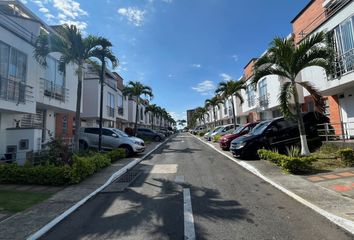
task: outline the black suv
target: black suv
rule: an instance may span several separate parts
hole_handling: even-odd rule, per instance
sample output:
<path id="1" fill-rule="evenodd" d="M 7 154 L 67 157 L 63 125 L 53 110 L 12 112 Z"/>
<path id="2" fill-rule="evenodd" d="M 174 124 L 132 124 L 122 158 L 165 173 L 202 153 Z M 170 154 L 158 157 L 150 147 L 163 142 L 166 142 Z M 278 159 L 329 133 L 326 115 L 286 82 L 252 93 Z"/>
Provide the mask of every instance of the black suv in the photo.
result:
<path id="1" fill-rule="evenodd" d="M 300 145 L 300 138 L 297 121 L 293 120 L 287 120 L 282 117 L 260 122 L 249 134 L 239 137 L 231 142 L 230 150 L 235 157 L 245 158 L 252 157 L 258 158 L 257 150 L 262 148 L 271 149 L 277 149 L 280 151 L 284 151 L 286 146 L 296 145 Z M 308 140 L 319 140 L 317 129 L 318 124 L 328 123 L 329 119 L 323 115 L 318 113 L 309 112 L 310 113 L 303 114 L 304 123 Z"/>
<path id="2" fill-rule="evenodd" d="M 147 138 L 151 139 L 155 141 L 160 141 L 165 138 L 165 135 L 162 134 L 150 129 L 146 128 L 138 128 L 137 131 L 137 137 L 142 138 Z"/>

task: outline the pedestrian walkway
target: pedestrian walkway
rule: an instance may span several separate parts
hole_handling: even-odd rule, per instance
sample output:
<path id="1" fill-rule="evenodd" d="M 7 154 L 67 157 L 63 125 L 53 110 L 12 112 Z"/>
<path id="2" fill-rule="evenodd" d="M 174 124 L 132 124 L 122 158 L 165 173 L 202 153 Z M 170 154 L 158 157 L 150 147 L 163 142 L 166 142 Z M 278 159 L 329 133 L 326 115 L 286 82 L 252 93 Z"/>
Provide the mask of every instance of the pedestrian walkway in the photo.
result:
<path id="1" fill-rule="evenodd" d="M 22 191 L 33 192 L 40 193 L 38 192 L 49 193 L 55 193 L 63 189 L 64 187 L 47 186 L 31 185 L 25 185 L 7 184 L 0 184 L 0 192 L 1 190 L 6 191 Z"/>
<path id="2" fill-rule="evenodd" d="M 46 189 L 50 191 L 57 191 L 53 196 L 45 201 L 22 212 L 16 214 L 0 222 L 0 240 L 8 240 L 25 239 L 31 235 L 58 216 L 101 186 L 115 173 L 131 162 L 149 152 L 156 147 L 159 143 L 154 142 L 147 146 L 144 154 L 141 154 L 135 158 L 126 158 L 116 162 L 85 180 L 81 183 L 63 188 L 59 191 L 55 188 L 43 186 L 21 185 L 1 185 L 0 188 L 17 189 L 33 189 L 39 191 L 43 191 Z"/>

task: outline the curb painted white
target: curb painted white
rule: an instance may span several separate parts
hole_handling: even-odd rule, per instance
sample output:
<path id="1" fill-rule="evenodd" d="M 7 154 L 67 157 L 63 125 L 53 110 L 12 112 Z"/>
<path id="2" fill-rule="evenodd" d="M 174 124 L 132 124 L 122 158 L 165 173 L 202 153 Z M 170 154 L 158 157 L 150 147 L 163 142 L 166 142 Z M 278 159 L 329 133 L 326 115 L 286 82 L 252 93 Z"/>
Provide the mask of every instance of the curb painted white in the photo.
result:
<path id="1" fill-rule="evenodd" d="M 294 193 L 277 183 L 265 176 L 261 173 L 256 168 L 249 164 L 243 161 L 240 161 L 230 156 L 218 149 L 213 145 L 204 141 L 201 139 L 191 134 L 194 137 L 203 143 L 207 145 L 226 157 L 262 179 L 289 196 L 304 205 L 310 208 L 316 212 L 329 220 L 340 227 L 346 230 L 352 234 L 354 234 L 354 222 L 331 213 L 319 207 L 298 195 Z"/>
<path id="2" fill-rule="evenodd" d="M 194 240 L 196 239 L 194 223 L 194 219 L 193 215 L 190 190 L 189 188 L 185 188 L 183 189 L 184 207 L 184 239 L 187 240 Z"/>
<path id="3" fill-rule="evenodd" d="M 40 229 L 36 232 L 27 238 L 27 240 L 35 240 L 39 238 L 49 231 L 51 229 L 57 224 L 72 213 L 77 209 L 87 202 L 90 199 L 97 194 L 114 181 L 132 168 L 134 167 L 150 155 L 155 151 L 161 146 L 172 138 L 174 136 L 171 136 L 164 141 L 159 144 L 153 149 L 142 157 L 141 158 L 137 158 L 113 174 L 102 186 L 98 188 L 87 196 L 72 206 L 64 212 L 55 218 Z"/>

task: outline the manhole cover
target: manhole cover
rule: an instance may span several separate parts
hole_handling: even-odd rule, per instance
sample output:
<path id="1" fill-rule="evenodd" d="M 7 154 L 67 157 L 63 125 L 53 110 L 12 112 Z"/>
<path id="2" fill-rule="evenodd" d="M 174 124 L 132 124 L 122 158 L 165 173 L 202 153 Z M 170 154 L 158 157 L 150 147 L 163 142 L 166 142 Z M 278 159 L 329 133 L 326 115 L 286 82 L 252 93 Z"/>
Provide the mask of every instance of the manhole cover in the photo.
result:
<path id="1" fill-rule="evenodd" d="M 130 170 L 124 174 L 119 178 L 112 183 L 103 190 L 102 189 L 102 193 L 106 193 L 121 192 L 125 190 L 133 181 L 139 177 L 142 172 L 143 171 L 135 170 Z"/>

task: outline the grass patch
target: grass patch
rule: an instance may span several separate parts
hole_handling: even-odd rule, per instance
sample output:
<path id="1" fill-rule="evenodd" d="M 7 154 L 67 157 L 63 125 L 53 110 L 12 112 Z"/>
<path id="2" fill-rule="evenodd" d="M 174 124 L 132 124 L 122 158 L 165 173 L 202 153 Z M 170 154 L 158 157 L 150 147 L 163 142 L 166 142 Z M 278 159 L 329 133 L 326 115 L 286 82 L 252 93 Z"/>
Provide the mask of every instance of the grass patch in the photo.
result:
<path id="1" fill-rule="evenodd" d="M 52 193 L 39 193 L 20 191 L 6 191 L 0 190 L 0 211 L 5 211 L 13 213 L 20 212 L 26 209 L 47 199 L 52 196 Z"/>
<path id="2" fill-rule="evenodd" d="M 331 143 L 324 143 L 321 147 L 311 154 L 311 155 L 317 159 L 317 161 L 313 163 L 312 167 L 314 172 L 328 171 L 333 170 L 339 168 L 344 168 L 346 167 L 344 162 L 339 159 L 338 160 L 338 156 L 337 152 L 341 149 L 336 145 Z"/>

